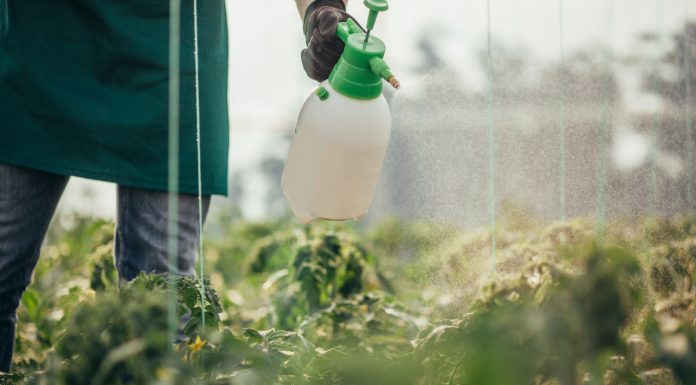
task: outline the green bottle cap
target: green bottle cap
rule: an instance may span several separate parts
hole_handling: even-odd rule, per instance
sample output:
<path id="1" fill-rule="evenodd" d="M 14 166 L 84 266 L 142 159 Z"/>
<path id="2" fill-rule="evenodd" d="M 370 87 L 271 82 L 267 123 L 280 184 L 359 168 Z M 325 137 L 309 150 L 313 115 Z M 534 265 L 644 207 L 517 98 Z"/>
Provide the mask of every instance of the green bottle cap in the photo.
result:
<path id="1" fill-rule="evenodd" d="M 393 75 L 383 58 L 386 50 L 385 44 L 378 38 L 371 36 L 366 40 L 366 34 L 353 19 L 349 19 L 345 22 L 339 23 L 336 34 L 345 44 L 344 50 L 338 62 L 329 76 L 329 82 L 336 91 L 348 97 L 367 100 L 379 97 L 382 92 L 382 79 L 389 80 Z M 365 5 L 375 13 L 388 9 L 387 0 L 365 0 Z"/>

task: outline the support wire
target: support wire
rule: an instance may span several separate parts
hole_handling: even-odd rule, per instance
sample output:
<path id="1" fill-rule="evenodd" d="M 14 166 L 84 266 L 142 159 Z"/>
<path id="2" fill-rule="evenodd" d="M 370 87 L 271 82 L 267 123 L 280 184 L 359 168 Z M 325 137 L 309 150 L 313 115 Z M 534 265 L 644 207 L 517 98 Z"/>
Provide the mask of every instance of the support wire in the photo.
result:
<path id="1" fill-rule="evenodd" d="M 565 124 L 566 116 L 566 101 L 565 68 L 564 35 L 564 0 L 559 0 L 559 49 L 560 57 L 559 80 L 559 155 L 559 195 L 560 217 L 562 221 L 566 220 L 567 211 L 566 202 L 566 180 L 567 176 L 566 167 L 566 128 Z"/>
<path id="2" fill-rule="evenodd" d="M 650 147 L 649 160 L 650 158 L 649 199 L 648 206 L 650 211 L 650 215 L 656 217 L 659 211 L 658 206 L 659 186 L 658 181 L 657 158 L 659 143 L 660 114 L 659 111 L 655 111 L 651 120 Z M 657 25 L 656 54 L 653 65 L 653 84 L 654 92 L 659 95 L 661 87 L 658 75 L 660 72 L 660 58 L 663 36 L 664 0 L 657 0 L 657 15 L 658 21 Z"/>
<path id="3" fill-rule="evenodd" d="M 491 243 L 492 271 L 495 272 L 497 254 L 496 223 L 496 206 L 495 175 L 496 171 L 495 164 L 495 135 L 493 117 L 493 80 L 491 30 L 491 0 L 487 0 L 487 63 L 488 71 L 487 78 L 488 88 L 487 115 L 488 137 L 488 202 L 489 224 L 491 235 Z"/>
<path id="4" fill-rule="evenodd" d="M 200 296 L 202 312 L 201 315 L 201 329 L 204 330 L 205 326 L 206 294 L 204 269 L 205 263 L 205 259 L 203 251 L 203 215 L 202 192 L 201 139 L 200 106 L 199 60 L 198 14 L 197 0 L 193 0 L 194 41 L 194 58 L 195 80 L 195 97 L 196 119 L 196 137 L 197 169 L 198 199 L 198 236 L 199 244 L 198 255 L 200 263 L 200 275 L 199 279 L 200 285 Z"/>
<path id="5" fill-rule="evenodd" d="M 169 75 L 168 84 L 169 88 L 168 109 L 168 205 L 167 225 L 168 239 L 167 245 L 170 280 L 170 286 L 168 292 L 168 333 L 169 341 L 176 341 L 178 322 L 177 318 L 176 287 L 175 281 L 170 278 L 177 274 L 178 258 L 178 208 L 179 166 L 179 134 L 180 68 L 180 32 L 181 10 L 181 0 L 170 0 L 169 39 Z"/>
<path id="6" fill-rule="evenodd" d="M 612 88 L 610 82 L 611 43 L 605 48 L 604 67 L 603 96 L 602 94 L 603 104 L 602 122 L 601 124 L 598 137 L 598 153 L 596 207 L 596 230 L 597 236 L 601 238 L 605 232 L 606 212 L 607 169 L 608 157 L 609 133 L 611 126 L 611 108 Z M 611 38 L 613 30 L 613 0 L 608 1 L 609 11 L 607 25 L 607 36 Z"/>
<path id="7" fill-rule="evenodd" d="M 687 155 L 687 191 L 688 213 L 690 215 L 696 214 L 696 209 L 694 199 L 694 163 L 696 159 L 694 159 L 694 140 L 692 107 L 693 109 L 693 98 L 691 84 L 691 60 L 689 28 L 689 19 L 688 0 L 684 0 L 685 25 L 684 32 L 684 60 L 685 74 L 686 108 Z"/>

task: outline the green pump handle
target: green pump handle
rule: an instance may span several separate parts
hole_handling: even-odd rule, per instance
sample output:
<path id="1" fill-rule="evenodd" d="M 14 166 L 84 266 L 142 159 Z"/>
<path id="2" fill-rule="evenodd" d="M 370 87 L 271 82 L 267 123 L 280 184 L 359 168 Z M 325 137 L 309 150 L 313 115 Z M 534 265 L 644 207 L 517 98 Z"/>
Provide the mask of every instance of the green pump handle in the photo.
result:
<path id="1" fill-rule="evenodd" d="M 365 6 L 370 9 L 367 25 L 367 29 L 368 33 L 373 29 L 379 12 L 383 12 L 388 10 L 388 4 L 386 0 L 365 0 L 364 3 Z"/>

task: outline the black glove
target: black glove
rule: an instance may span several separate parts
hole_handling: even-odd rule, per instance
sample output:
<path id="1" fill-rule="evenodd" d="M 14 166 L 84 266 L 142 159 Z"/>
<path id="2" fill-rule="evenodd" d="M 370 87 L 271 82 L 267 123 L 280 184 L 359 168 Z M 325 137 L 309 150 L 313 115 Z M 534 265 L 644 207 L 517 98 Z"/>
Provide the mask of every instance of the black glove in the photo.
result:
<path id="1" fill-rule="evenodd" d="M 343 52 L 344 44 L 336 35 L 337 24 L 353 17 L 345 12 L 345 3 L 341 0 L 316 0 L 307 9 L 304 18 L 304 30 L 306 38 L 307 48 L 302 51 L 301 56 L 303 67 L 309 77 L 320 82 L 326 80 Z"/>

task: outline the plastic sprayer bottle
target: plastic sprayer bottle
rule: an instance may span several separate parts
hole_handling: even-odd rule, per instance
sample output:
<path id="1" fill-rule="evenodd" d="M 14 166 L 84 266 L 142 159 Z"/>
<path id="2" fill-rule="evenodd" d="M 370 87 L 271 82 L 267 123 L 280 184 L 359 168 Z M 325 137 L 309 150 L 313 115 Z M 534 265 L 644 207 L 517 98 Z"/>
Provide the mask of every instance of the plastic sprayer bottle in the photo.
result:
<path id="1" fill-rule="evenodd" d="M 379 12 L 389 9 L 386 0 L 365 0 L 364 4 L 370 9 L 367 34 L 351 19 L 338 25 L 337 36 L 346 44 L 343 53 L 327 81 L 322 82 L 309 96 L 301 109 L 283 176 L 282 189 L 296 217 L 305 224 L 317 219 L 334 220 L 345 220 L 358 218 L 367 213 L 373 197 L 390 136 L 391 120 L 389 108 L 382 92 L 382 78 L 398 88 L 398 83 L 383 59 L 386 49 L 383 42 L 370 34 Z"/>

